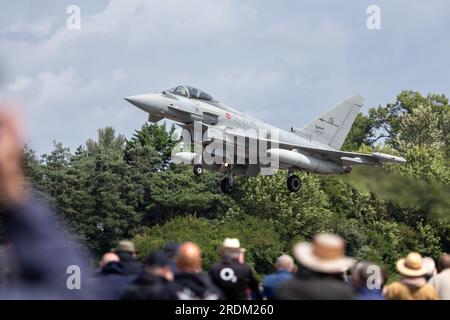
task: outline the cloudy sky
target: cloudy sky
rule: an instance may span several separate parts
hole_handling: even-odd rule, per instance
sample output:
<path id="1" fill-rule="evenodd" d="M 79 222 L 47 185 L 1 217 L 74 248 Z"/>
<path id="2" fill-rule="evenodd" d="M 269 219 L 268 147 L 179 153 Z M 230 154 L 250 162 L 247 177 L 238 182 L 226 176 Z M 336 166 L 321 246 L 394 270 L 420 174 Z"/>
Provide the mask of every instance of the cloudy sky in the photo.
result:
<path id="1" fill-rule="evenodd" d="M 395 1 L 363 0 L 341 1 L 255 0 L 251 1 L 239 0 L 102 0 L 70 1 L 0 0 L 0 95 L 21 104 L 26 112 L 29 144 L 40 153 L 49 152 L 55 139 L 74 149 L 89 137 L 96 137 L 96 129 L 109 125 L 128 136 L 145 122 L 146 115 L 123 100 L 123 96 L 158 91 L 180 84 L 190 84 L 201 88 L 226 104 L 284 128 L 303 126 L 323 111 L 352 94 L 357 93 L 366 97 L 365 111 L 370 107 L 389 103 L 403 89 L 450 94 L 450 0 L 423 1 L 399 0 Z M 369 30 L 366 26 L 367 6 L 377 4 L 381 10 L 381 30 Z M 73 3 L 81 8 L 81 30 L 69 30 L 66 26 L 68 15 L 65 10 Z"/>

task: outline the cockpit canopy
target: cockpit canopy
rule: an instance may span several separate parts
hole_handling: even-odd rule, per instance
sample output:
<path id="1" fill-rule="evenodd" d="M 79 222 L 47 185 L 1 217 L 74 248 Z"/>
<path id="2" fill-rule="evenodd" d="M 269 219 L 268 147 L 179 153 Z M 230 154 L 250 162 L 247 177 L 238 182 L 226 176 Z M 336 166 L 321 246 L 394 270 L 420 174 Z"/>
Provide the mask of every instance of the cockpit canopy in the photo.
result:
<path id="1" fill-rule="evenodd" d="M 177 87 L 170 89 L 164 91 L 175 95 L 183 96 L 187 98 L 197 99 L 207 101 L 216 101 L 212 96 L 205 92 L 199 89 L 189 86 L 177 86 Z"/>

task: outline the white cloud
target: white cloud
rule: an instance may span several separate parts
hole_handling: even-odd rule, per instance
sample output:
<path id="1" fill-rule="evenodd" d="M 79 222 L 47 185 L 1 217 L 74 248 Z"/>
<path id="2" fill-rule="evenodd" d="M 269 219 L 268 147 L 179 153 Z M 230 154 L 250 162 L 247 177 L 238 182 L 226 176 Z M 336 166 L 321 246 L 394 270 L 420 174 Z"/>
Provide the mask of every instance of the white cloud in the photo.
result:
<path id="1" fill-rule="evenodd" d="M 6 86 L 5 91 L 10 93 L 13 94 L 20 94 L 26 92 L 34 83 L 33 79 L 23 76 L 18 76 L 15 81 L 11 83 Z"/>
<path id="2" fill-rule="evenodd" d="M 24 22 L 25 21 L 14 22 L 8 26 L 6 31 L 13 34 L 17 36 L 22 36 L 26 35 L 39 38 L 45 37 L 49 35 L 52 31 L 53 23 L 52 19 L 48 18 L 44 18 L 34 23 Z"/>

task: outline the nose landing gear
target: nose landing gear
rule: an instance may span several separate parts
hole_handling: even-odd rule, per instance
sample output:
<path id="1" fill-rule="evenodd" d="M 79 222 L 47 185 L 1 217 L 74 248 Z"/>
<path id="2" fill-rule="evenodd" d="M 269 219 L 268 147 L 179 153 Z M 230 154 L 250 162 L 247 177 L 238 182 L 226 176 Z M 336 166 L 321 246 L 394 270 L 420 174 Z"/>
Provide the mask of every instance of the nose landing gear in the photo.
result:
<path id="1" fill-rule="evenodd" d="M 201 176 L 203 173 L 203 169 L 202 165 L 198 164 L 197 164 L 193 167 L 193 171 L 196 176 Z"/>

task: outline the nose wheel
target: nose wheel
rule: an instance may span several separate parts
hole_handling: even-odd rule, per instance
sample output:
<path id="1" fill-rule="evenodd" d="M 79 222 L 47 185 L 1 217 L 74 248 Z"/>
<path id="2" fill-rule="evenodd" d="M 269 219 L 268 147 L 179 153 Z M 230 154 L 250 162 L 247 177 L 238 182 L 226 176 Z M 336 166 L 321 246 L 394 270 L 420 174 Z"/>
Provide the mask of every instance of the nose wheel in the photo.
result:
<path id="1" fill-rule="evenodd" d="M 196 176 L 201 176 L 203 173 L 203 167 L 199 164 L 198 164 L 193 167 L 193 171 Z"/>
<path id="2" fill-rule="evenodd" d="M 290 175 L 287 179 L 287 187 L 290 192 L 298 192 L 301 188 L 301 181 L 299 177 L 295 175 Z"/>
<path id="3" fill-rule="evenodd" d="M 233 192 L 234 188 L 234 184 L 232 179 L 227 177 L 223 179 L 222 178 L 221 184 L 221 188 L 222 192 L 226 194 L 230 194 Z"/>

